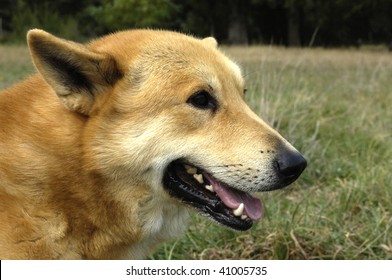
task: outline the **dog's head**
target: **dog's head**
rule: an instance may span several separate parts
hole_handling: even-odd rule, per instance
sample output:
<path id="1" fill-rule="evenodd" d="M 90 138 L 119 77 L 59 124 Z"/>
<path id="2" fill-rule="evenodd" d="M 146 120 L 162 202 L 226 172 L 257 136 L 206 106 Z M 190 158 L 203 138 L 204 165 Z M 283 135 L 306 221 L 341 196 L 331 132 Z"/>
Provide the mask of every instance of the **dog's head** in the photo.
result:
<path id="1" fill-rule="evenodd" d="M 87 165 L 113 180 L 120 180 L 130 188 L 141 186 L 170 203 L 185 203 L 225 225 L 238 230 L 248 229 L 254 221 L 260 219 L 263 213 L 263 207 L 259 199 L 251 195 L 250 192 L 268 191 L 284 187 L 295 181 L 306 167 L 306 161 L 288 142 L 250 110 L 244 101 L 245 87 L 240 68 L 218 50 L 216 41 L 212 38 L 201 40 L 177 33 L 161 31 L 132 31 L 117 33 L 85 45 L 81 45 L 60 39 L 39 30 L 29 31 L 28 40 L 35 65 L 63 102 L 71 111 L 88 116 L 84 140 L 88 149 L 86 153 L 89 157 Z"/>

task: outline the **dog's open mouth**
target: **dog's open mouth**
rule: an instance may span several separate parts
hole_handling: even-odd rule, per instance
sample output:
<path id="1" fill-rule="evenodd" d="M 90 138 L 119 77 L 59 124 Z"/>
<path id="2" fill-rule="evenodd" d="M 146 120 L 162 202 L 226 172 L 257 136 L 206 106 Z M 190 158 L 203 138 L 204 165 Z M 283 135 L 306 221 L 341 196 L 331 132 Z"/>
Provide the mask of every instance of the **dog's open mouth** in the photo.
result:
<path id="1" fill-rule="evenodd" d="M 253 222 L 260 219 L 263 214 L 263 207 L 261 201 L 248 193 L 235 189 L 215 179 L 212 175 L 201 169 L 180 160 L 171 163 L 168 167 L 164 175 L 164 185 L 169 194 L 174 197 L 204 213 L 211 217 L 218 222 L 222 224 L 237 230 L 247 230 L 252 226 Z"/>

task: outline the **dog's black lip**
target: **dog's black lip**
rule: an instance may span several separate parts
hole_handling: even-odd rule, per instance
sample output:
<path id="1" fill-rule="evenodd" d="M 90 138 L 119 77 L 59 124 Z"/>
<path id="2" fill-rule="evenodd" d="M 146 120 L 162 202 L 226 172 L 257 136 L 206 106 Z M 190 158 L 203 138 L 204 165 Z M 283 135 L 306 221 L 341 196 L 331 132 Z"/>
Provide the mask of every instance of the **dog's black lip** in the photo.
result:
<path id="1" fill-rule="evenodd" d="M 227 207 L 216 194 L 202 190 L 198 187 L 193 178 L 186 173 L 184 166 L 184 164 L 193 165 L 186 161 L 182 160 L 175 160 L 167 168 L 163 178 L 163 184 L 166 191 L 173 197 L 177 198 L 182 202 L 194 208 L 198 211 L 210 217 L 219 223 L 236 230 L 244 231 L 252 227 L 253 223 L 251 220 L 247 219 L 243 220 L 239 217 L 234 216 L 232 212 L 233 210 Z M 180 177 L 179 173 L 184 175 Z"/>

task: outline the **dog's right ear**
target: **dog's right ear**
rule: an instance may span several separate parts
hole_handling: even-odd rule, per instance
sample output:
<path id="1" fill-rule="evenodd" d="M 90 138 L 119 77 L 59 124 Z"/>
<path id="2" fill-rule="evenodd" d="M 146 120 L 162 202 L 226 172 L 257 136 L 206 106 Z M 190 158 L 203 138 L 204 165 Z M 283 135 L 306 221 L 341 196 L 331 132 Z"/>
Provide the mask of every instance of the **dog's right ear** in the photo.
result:
<path id="1" fill-rule="evenodd" d="M 63 103 L 71 110 L 88 115 L 92 108 L 97 95 L 105 91 L 108 87 L 113 86 L 116 81 L 122 77 L 122 73 L 119 68 L 115 60 L 110 55 L 93 52 L 84 45 L 61 39 L 41 30 L 34 29 L 28 32 L 27 38 L 29 47 L 34 64 L 38 70 L 54 90 Z"/>
<path id="2" fill-rule="evenodd" d="M 202 38 L 202 42 L 211 47 L 216 48 L 218 47 L 218 43 L 216 39 L 213 37 L 207 37 L 203 39 Z"/>

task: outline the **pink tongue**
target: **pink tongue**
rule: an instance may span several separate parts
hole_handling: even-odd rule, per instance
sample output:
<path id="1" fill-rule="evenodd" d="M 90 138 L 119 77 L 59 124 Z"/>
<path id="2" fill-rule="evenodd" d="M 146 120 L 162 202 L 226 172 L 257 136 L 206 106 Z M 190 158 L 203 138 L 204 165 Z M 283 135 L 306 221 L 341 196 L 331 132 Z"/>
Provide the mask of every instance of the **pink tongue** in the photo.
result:
<path id="1" fill-rule="evenodd" d="M 257 198 L 245 192 L 240 191 L 224 186 L 222 183 L 218 182 L 209 176 L 205 176 L 207 177 L 213 186 L 214 190 L 216 193 L 226 206 L 232 209 L 237 209 L 242 202 L 244 205 L 244 213 L 252 220 L 258 220 L 262 217 L 263 213 L 263 207 L 261 201 Z"/>

